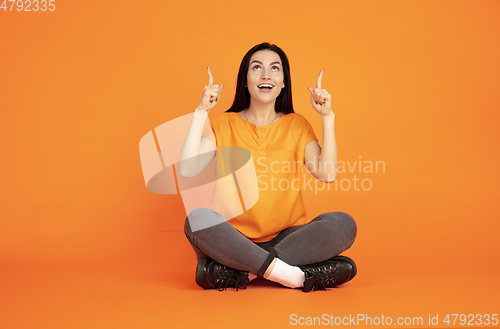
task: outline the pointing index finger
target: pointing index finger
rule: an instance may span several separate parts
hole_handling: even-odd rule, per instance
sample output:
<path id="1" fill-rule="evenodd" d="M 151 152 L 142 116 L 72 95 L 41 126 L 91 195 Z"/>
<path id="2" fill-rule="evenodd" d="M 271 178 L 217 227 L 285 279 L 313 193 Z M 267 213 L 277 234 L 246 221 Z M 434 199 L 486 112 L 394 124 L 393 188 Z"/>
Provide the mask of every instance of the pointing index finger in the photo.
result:
<path id="1" fill-rule="evenodd" d="M 209 80 L 208 84 L 209 86 L 213 85 L 213 77 L 210 69 L 207 65 L 208 78 Z"/>
<path id="2" fill-rule="evenodd" d="M 322 69 L 319 74 L 317 79 L 316 88 L 321 89 L 322 76 L 325 69 Z"/>

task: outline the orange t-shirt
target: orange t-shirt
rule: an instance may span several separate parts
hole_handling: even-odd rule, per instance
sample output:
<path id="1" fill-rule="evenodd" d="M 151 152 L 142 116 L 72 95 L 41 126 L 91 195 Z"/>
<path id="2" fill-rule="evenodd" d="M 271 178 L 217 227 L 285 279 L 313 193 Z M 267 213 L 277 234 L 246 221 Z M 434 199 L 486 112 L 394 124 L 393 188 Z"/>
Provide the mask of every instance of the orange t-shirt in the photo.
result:
<path id="1" fill-rule="evenodd" d="M 302 115 L 295 113 L 284 115 L 277 121 L 265 127 L 258 126 L 242 118 L 238 112 L 225 112 L 215 117 L 210 123 L 215 136 L 217 147 L 240 147 L 248 149 L 251 153 L 254 161 L 259 190 L 259 198 L 256 204 L 242 214 L 228 221 L 238 230 L 253 242 L 265 242 L 271 240 L 281 231 L 289 227 L 307 223 L 306 211 L 301 192 L 303 181 L 304 171 L 303 167 L 305 146 L 317 138 L 311 125 Z"/>

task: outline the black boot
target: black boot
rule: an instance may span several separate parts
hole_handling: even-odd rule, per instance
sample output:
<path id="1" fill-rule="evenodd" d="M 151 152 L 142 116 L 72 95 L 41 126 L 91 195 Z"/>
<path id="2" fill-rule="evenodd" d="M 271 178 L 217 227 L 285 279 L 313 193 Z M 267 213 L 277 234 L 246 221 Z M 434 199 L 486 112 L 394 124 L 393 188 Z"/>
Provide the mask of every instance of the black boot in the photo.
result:
<path id="1" fill-rule="evenodd" d="M 228 287 L 235 287 L 238 292 L 238 286 L 246 289 L 248 282 L 249 284 L 248 272 L 237 270 L 221 264 L 207 257 L 203 257 L 199 259 L 196 270 L 196 283 L 201 287 L 205 289 L 213 289 L 217 288 L 219 291 L 223 291 Z"/>
<path id="2" fill-rule="evenodd" d="M 305 292 L 320 290 L 326 290 L 326 288 L 338 286 L 351 280 L 357 274 L 357 269 L 353 260 L 345 256 L 336 256 L 323 262 L 309 265 L 299 266 L 305 273 L 305 278 L 303 290 Z"/>

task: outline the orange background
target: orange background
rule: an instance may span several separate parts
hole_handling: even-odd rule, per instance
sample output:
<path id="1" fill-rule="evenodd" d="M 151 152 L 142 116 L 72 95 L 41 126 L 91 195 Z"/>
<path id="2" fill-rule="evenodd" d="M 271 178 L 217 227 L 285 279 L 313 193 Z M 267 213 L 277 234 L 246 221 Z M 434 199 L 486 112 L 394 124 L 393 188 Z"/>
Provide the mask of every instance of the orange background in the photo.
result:
<path id="1" fill-rule="evenodd" d="M 258 2 L 206 1 L 183 2 L 147 1 L 57 1 L 55 12 L 0 12 L 0 92 L 1 124 L 0 328 L 107 328 L 256 327 L 288 327 L 290 314 L 301 316 L 365 314 L 372 316 L 417 316 L 440 315 L 440 320 L 448 313 L 499 314 L 499 245 L 500 213 L 495 203 L 500 176 L 498 169 L 499 152 L 500 1 L 375 1 Z M 209 117 L 225 112 L 233 100 L 238 65 L 248 49 L 263 41 L 278 44 L 290 59 L 295 110 L 309 119 L 321 141 L 321 121 L 309 102 L 308 85 L 313 87 L 319 70 L 326 68 L 322 85 L 332 94 L 340 161 L 385 161 L 385 173 L 341 173 L 337 179 L 370 179 L 373 185 L 370 191 L 336 190 L 304 193 L 310 218 L 327 211 L 343 211 L 352 215 L 358 223 L 358 239 L 346 254 L 358 262 L 358 276 L 347 285 L 329 292 L 304 293 L 261 282 L 252 283 L 246 291 L 220 293 L 199 289 L 194 282 L 195 257 L 181 229 L 186 215 L 179 195 L 155 195 L 146 190 L 139 161 L 138 142 L 152 128 L 195 110 L 207 80 L 205 66 L 210 65 L 216 83 L 226 83 L 221 100 Z"/>

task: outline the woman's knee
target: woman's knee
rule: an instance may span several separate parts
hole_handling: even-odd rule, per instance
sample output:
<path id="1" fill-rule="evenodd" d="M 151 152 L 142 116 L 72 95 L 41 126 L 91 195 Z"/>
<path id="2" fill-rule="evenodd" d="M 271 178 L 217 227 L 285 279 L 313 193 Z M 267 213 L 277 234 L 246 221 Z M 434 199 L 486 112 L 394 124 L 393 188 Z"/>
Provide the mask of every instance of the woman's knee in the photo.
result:
<path id="1" fill-rule="evenodd" d="M 342 219 L 342 224 L 345 228 L 346 233 L 352 241 L 354 241 L 357 235 L 357 225 L 355 221 L 352 216 L 344 212 L 340 212 L 340 214 L 339 214 Z"/>
<path id="2" fill-rule="evenodd" d="M 224 217 L 218 212 L 210 208 L 203 207 L 199 207 L 191 211 L 188 215 L 185 222 L 185 231 L 188 230 L 193 233 L 194 232 L 211 227 L 226 221 Z"/>
<path id="3" fill-rule="evenodd" d="M 342 231 L 347 239 L 354 241 L 356 237 L 357 233 L 357 226 L 355 221 L 352 216 L 344 212 L 330 212 L 332 213 L 327 213 L 328 217 L 334 220 L 338 230 Z"/>

